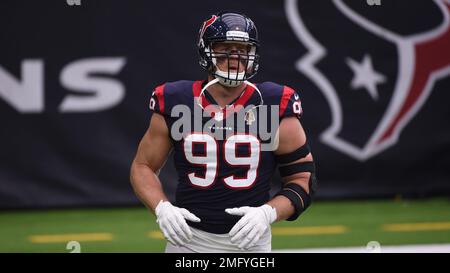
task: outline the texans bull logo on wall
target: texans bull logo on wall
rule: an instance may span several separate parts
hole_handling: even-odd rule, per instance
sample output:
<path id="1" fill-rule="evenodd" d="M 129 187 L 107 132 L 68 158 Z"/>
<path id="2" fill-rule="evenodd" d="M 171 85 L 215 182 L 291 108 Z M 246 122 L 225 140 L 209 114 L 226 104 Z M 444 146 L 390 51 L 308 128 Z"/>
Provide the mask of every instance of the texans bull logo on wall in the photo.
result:
<path id="1" fill-rule="evenodd" d="M 366 160 L 397 143 L 404 127 L 413 120 L 427 100 L 437 80 L 450 76 L 450 1 L 410 1 L 406 0 L 382 1 L 380 6 L 370 6 L 365 0 L 355 1 L 334 0 L 330 1 L 308 1 L 286 0 L 285 5 L 288 20 L 295 34 L 308 51 L 295 64 L 297 69 L 313 81 L 323 93 L 331 109 L 332 123 L 321 135 L 321 141 L 330 146 L 361 161 Z"/>

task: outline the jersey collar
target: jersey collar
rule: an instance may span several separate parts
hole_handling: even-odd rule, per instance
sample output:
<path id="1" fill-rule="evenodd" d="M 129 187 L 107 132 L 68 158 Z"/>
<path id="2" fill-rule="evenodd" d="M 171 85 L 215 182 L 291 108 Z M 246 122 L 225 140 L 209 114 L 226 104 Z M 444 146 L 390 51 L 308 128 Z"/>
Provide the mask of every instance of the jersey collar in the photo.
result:
<path id="1" fill-rule="evenodd" d="M 200 102 L 203 108 L 207 112 L 213 117 L 217 116 L 217 112 L 222 112 L 218 116 L 226 118 L 232 113 L 237 112 L 241 109 L 245 107 L 245 105 L 249 100 L 255 91 L 254 88 L 249 85 L 246 86 L 244 90 L 239 97 L 234 100 L 230 105 L 222 109 L 220 108 L 211 96 L 205 96 L 205 91 L 201 99 L 197 100 L 201 92 L 202 86 L 205 81 L 195 81 L 193 85 L 193 93 L 195 100 Z"/>

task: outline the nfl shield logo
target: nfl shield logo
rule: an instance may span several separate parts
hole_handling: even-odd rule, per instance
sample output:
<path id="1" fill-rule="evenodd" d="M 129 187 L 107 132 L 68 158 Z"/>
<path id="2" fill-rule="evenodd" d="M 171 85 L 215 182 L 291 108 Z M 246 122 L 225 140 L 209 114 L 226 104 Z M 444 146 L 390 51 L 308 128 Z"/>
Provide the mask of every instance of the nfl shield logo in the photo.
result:
<path id="1" fill-rule="evenodd" d="M 247 125 L 250 125 L 256 120 L 254 115 L 253 110 L 252 110 L 245 112 L 245 120 Z"/>

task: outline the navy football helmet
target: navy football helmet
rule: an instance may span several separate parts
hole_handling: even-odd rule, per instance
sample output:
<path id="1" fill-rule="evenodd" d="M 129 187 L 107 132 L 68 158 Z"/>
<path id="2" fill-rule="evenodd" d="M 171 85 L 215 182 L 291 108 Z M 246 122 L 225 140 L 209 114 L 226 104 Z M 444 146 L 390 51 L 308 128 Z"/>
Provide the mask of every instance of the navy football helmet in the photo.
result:
<path id="1" fill-rule="evenodd" d="M 246 16 L 241 14 L 229 12 L 212 15 L 210 19 L 206 20 L 202 25 L 199 32 L 198 43 L 199 61 L 200 65 L 217 79 L 223 85 L 231 87 L 240 85 L 242 82 L 251 78 L 257 73 L 259 60 L 258 50 L 259 44 L 257 28 L 252 20 Z M 247 45 L 248 49 L 246 53 L 240 52 L 214 52 L 213 47 L 214 43 L 227 43 L 225 42 L 242 43 Z M 217 63 L 218 58 L 228 61 L 228 71 L 223 71 L 218 68 Z M 231 70 L 230 63 L 231 59 L 237 60 L 238 65 L 237 69 Z M 246 66 L 242 71 L 240 65 Z"/>

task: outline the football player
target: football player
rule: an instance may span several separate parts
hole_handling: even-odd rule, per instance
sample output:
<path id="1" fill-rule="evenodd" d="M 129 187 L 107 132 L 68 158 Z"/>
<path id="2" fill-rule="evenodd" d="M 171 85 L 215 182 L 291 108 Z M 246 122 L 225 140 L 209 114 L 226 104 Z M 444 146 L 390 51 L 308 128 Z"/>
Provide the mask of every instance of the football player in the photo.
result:
<path id="1" fill-rule="evenodd" d="M 130 179 L 137 196 L 150 210 L 155 212 L 161 230 L 167 240 L 166 252 L 271 252 L 271 223 L 284 220 L 293 221 L 311 204 L 312 187 L 315 182 L 315 168 L 304 130 L 299 119 L 302 113 L 302 109 L 298 94 L 289 87 L 270 82 L 254 84 L 248 81 L 257 73 L 259 62 L 259 43 L 257 29 L 253 21 L 246 16 L 238 13 L 225 12 L 212 15 L 200 28 L 198 42 L 200 64 L 207 72 L 207 80 L 169 82 L 156 87 L 150 99 L 151 120 L 150 125 L 142 139 L 131 167 Z M 171 203 L 165 194 L 157 175 L 172 149 L 178 176 L 175 202 Z M 277 165 L 283 180 L 283 188 L 271 198 L 269 194 L 271 180 Z M 274 143 L 263 137 L 260 131 L 251 129 L 255 125 L 276 131 Z M 189 110 L 180 115 L 180 109 Z M 265 115 L 259 112 L 269 109 Z M 196 123 L 201 126 L 188 126 Z M 271 128 L 271 124 L 276 124 L 275 128 Z"/>

